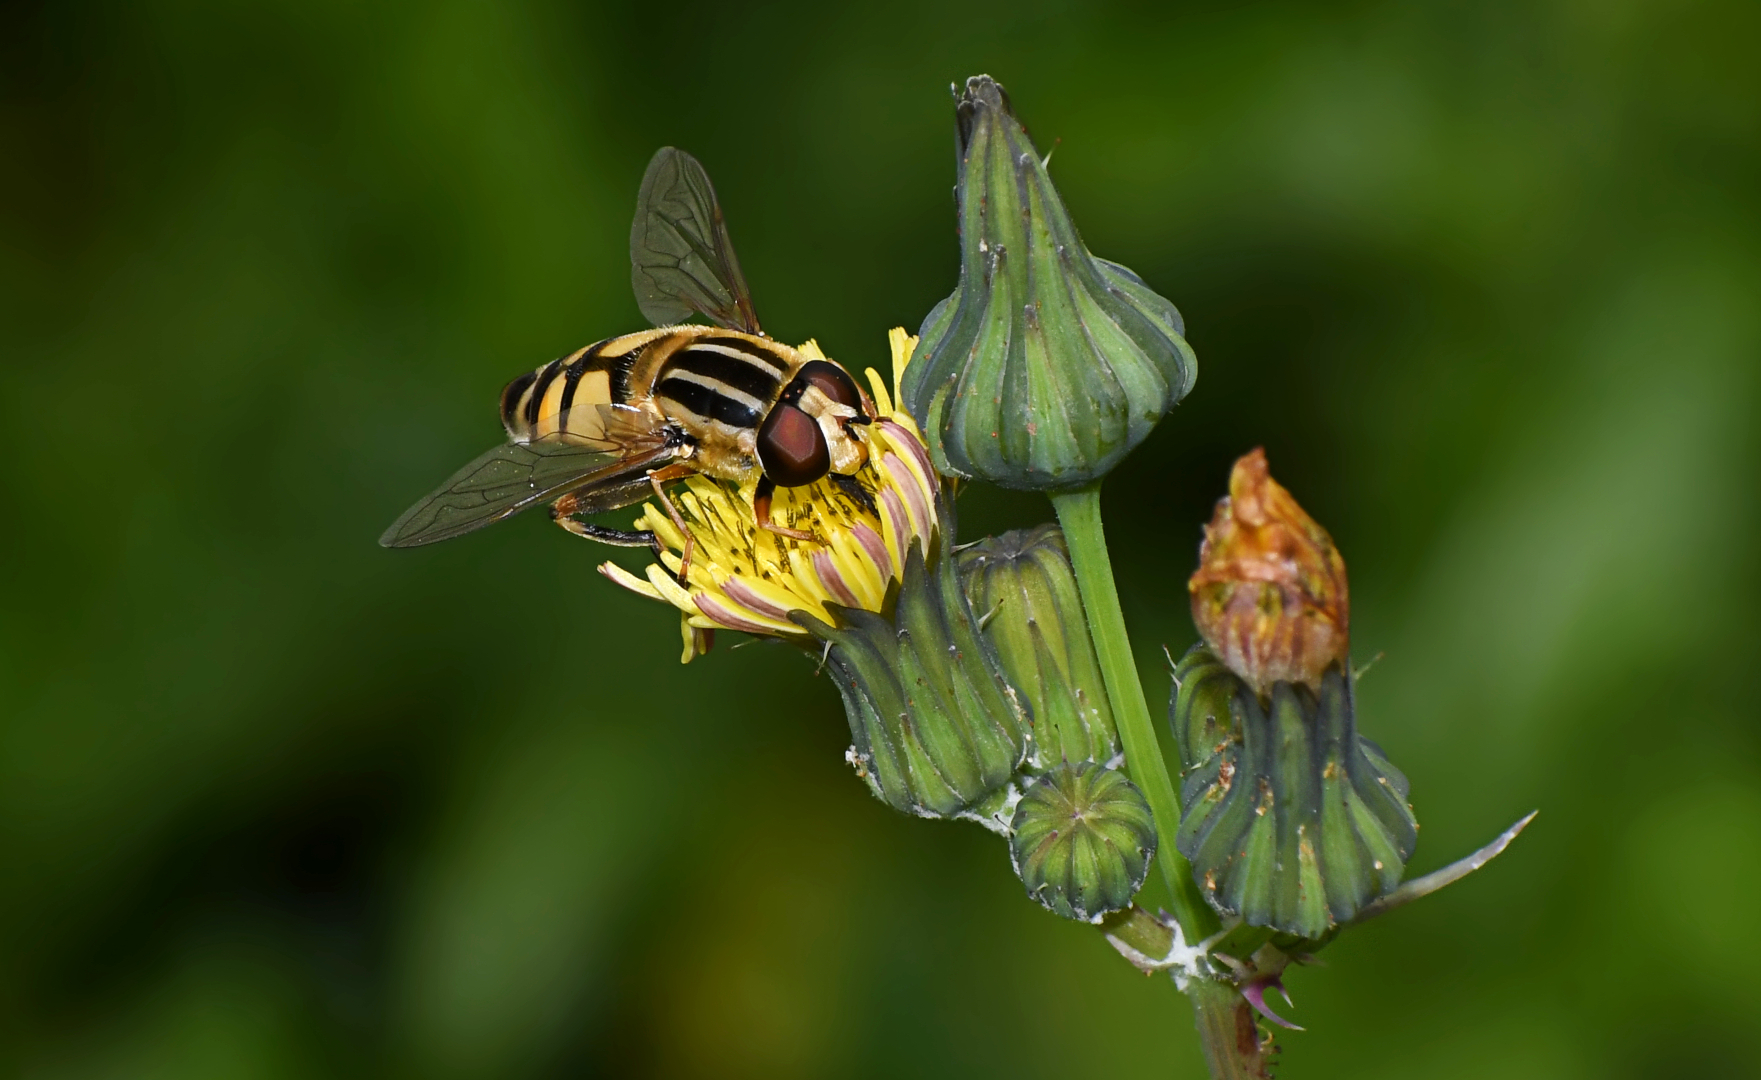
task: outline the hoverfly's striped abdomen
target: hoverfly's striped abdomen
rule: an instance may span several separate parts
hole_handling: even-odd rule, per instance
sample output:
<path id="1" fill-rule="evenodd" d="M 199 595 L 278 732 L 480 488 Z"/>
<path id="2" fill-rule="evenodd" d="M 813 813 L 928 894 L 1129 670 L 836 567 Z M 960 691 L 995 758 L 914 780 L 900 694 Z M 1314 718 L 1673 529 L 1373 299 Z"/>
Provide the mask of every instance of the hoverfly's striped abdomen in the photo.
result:
<path id="1" fill-rule="evenodd" d="M 630 402 L 630 369 L 647 347 L 666 332 L 648 331 L 598 342 L 513 379 L 502 391 L 501 418 L 511 440 L 521 444 L 558 437 L 587 443 L 604 439 L 604 414 L 599 407 Z"/>
<path id="2" fill-rule="evenodd" d="M 636 333 L 596 343 L 517 378 L 504 389 L 501 406 L 503 423 L 514 443 L 559 441 L 619 449 L 619 432 L 640 429 L 653 422 L 669 425 L 699 472 L 743 483 L 759 470 L 759 432 L 806 362 L 796 350 L 759 336 L 707 326 L 680 326 Z M 606 406 L 623 406 L 627 415 L 618 415 Z M 652 419 L 637 423 L 633 417 L 644 415 Z"/>

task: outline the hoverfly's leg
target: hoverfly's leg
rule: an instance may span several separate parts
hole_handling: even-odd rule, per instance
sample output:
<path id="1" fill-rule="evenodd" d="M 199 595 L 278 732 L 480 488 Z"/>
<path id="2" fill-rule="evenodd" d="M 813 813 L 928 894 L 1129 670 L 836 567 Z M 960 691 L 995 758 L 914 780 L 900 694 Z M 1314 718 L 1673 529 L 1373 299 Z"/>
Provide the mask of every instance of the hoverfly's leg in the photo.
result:
<path id="1" fill-rule="evenodd" d="M 578 501 L 572 493 L 561 497 L 553 503 L 550 512 L 552 520 L 571 534 L 610 545 L 624 547 L 649 547 L 658 558 L 663 548 L 653 530 L 622 530 L 576 520 L 572 515 L 578 511 Z"/>
<path id="2" fill-rule="evenodd" d="M 844 494 L 870 514 L 878 514 L 878 509 L 871 493 L 853 476 L 833 472 L 828 475 L 833 484 Z"/>
<path id="3" fill-rule="evenodd" d="M 649 480 L 659 502 L 684 540 L 680 567 L 676 577 L 681 586 L 688 585 L 688 573 L 695 544 L 694 536 L 686 525 L 682 516 L 666 492 L 663 480 L 674 478 L 663 475 L 667 470 L 656 470 L 648 473 Z"/>
<path id="4" fill-rule="evenodd" d="M 772 500 L 776 486 L 774 482 L 767 477 L 761 476 L 757 483 L 754 495 L 754 508 L 755 522 L 760 529 L 788 538 L 805 541 L 814 540 L 814 535 L 809 532 L 779 526 L 771 521 Z"/>
<path id="5" fill-rule="evenodd" d="M 628 531 L 616 529 L 570 519 L 558 519 L 558 523 L 572 534 L 613 546 L 628 547 L 647 547 L 659 554 L 661 547 L 653 530 Z"/>

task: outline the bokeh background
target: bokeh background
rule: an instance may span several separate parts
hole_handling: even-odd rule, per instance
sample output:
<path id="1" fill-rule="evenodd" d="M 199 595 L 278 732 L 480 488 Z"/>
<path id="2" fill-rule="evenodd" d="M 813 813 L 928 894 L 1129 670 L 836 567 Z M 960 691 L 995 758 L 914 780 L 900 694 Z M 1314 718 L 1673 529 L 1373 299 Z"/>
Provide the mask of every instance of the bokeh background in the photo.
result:
<path id="1" fill-rule="evenodd" d="M 586 342 L 638 327 L 625 246 L 637 180 L 657 145 L 689 147 L 715 176 L 767 328 L 858 366 L 884 363 L 887 327 L 915 324 L 955 280 L 951 80 L 986 70 L 1007 84 L 1093 250 L 1130 265 L 1183 308 L 1201 364 L 1197 390 L 1107 484 L 1110 536 L 1152 699 L 1168 687 L 1160 651 L 1193 641 L 1183 582 L 1231 459 L 1254 446 L 1342 545 L 1352 572 L 1357 656 L 1387 655 L 1362 684 L 1363 723 L 1410 776 L 1424 829 L 1414 872 L 1443 865 L 1538 806 L 1532 830 L 1484 873 L 1341 940 L 1289 981 L 1307 1032 L 1281 1037 L 1289 1077 L 1753 1077 L 1761 928 L 1761 546 L 1756 545 L 1761 334 L 1761 8 L 1738 2 L 890 5 L 635 3 L 23 2 L 0 7 L 0 1068 L 29 1078 L 1201 1076 L 1190 1015 L 1169 983 L 1130 971 L 1096 935 L 1026 902 L 999 841 L 977 829 L 892 815 L 849 774 L 837 695 L 789 648 L 727 648 L 680 669 L 674 616 L 599 579 L 602 555 L 533 516 L 420 552 L 383 552 L 374 538 L 406 504 L 499 437 L 495 397 L 506 378 Z M 1048 517 L 1042 500 L 973 490 L 962 501 L 966 538 Z"/>

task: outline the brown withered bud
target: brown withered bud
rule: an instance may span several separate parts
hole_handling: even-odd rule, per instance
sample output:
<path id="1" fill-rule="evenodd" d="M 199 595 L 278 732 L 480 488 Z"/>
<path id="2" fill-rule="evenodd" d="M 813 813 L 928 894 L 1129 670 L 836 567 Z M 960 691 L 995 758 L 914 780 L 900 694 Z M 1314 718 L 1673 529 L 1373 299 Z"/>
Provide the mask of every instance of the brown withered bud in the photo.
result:
<path id="1" fill-rule="evenodd" d="M 1270 475 L 1264 450 L 1257 448 L 1234 463 L 1228 497 L 1219 501 L 1201 547 L 1199 568 L 1189 580 L 1194 621 L 1208 645 L 1225 664 L 1263 696 L 1280 680 L 1318 685 L 1328 667 L 1348 657 L 1349 609 L 1346 568 L 1330 537 Z"/>

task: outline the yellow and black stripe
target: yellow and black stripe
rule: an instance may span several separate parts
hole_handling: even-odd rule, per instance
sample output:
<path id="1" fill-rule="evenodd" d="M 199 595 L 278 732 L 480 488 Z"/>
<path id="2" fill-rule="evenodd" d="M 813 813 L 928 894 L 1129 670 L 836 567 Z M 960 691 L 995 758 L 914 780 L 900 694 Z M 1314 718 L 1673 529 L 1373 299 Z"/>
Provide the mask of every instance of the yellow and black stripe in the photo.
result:
<path id="1" fill-rule="evenodd" d="M 649 346 L 665 335 L 665 331 L 651 331 L 603 340 L 553 361 L 510 382 L 501 393 L 501 419 L 511 439 L 522 444 L 563 434 L 589 442 L 604 439 L 604 415 L 596 406 L 628 403 L 631 399 L 631 368 Z"/>
<path id="2" fill-rule="evenodd" d="M 689 418 L 703 425 L 721 425 L 734 431 L 756 429 L 777 398 L 793 366 L 790 357 L 768 343 L 727 333 L 700 337 L 671 352 L 658 369 L 653 395 L 662 412 L 672 417 Z"/>
<path id="3" fill-rule="evenodd" d="M 653 403 L 660 413 L 694 433 L 713 431 L 731 439 L 758 428 L 801 363 L 794 351 L 759 337 L 717 328 L 692 326 L 639 332 L 599 342 L 553 361 L 508 383 L 502 394 L 502 419 L 511 439 L 523 443 L 559 436 L 586 442 L 605 440 L 604 413 L 596 406 Z"/>

